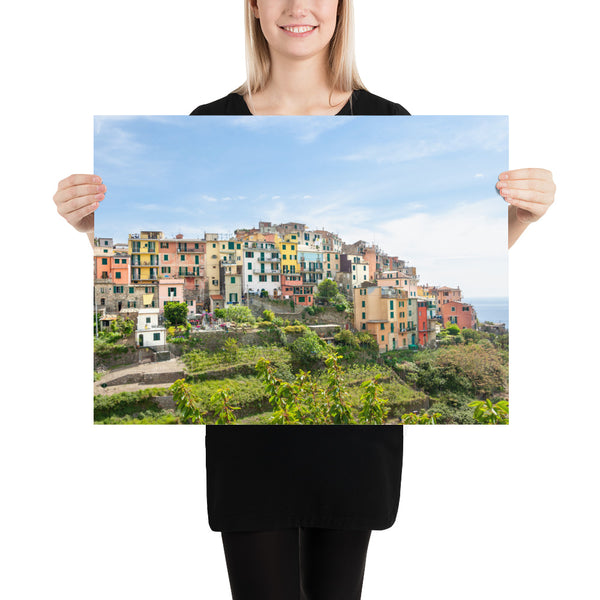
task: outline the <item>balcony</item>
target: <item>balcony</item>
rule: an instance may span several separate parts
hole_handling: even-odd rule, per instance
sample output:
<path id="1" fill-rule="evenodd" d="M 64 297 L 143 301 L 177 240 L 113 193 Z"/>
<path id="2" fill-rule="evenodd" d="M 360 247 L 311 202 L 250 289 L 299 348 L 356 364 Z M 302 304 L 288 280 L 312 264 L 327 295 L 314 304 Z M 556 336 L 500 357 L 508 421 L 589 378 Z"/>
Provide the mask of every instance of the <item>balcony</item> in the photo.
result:
<path id="1" fill-rule="evenodd" d="M 134 263 L 131 264 L 131 267 L 138 267 L 136 268 L 143 267 L 158 267 L 159 265 L 158 260 L 154 261 L 142 261 Z"/>
<path id="2" fill-rule="evenodd" d="M 181 248 L 177 248 L 177 253 L 180 254 L 191 254 L 204 253 L 206 252 L 205 247 L 201 247 L 199 248 L 191 248 L 185 249 Z"/>
<path id="3" fill-rule="evenodd" d="M 274 271 L 266 271 L 256 270 L 257 269 L 253 270 L 253 274 L 262 275 L 281 275 L 282 273 L 280 269 L 272 270 Z"/>

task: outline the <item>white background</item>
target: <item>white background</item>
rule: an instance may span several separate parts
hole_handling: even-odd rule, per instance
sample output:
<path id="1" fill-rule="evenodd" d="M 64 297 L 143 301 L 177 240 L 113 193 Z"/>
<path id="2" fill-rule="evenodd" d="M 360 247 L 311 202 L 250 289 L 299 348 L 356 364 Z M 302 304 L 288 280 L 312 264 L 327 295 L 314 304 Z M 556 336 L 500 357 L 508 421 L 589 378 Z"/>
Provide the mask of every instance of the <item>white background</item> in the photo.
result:
<path id="1" fill-rule="evenodd" d="M 3 11 L 0 39 L 3 91 L 1 95 L 2 193 L 2 363 L 0 559 L 0 593 L 4 598 L 225 599 L 230 597 L 220 535 L 210 531 L 206 519 L 203 429 L 194 427 L 92 427 L 91 254 L 87 239 L 58 218 L 52 200 L 58 180 L 74 172 L 92 172 L 92 115 L 97 114 L 187 114 L 196 106 L 223 96 L 244 80 L 241 1 L 90 1 L 16 2 Z M 597 229 L 598 97 L 596 91 L 598 45 L 592 41 L 595 25 L 589 1 L 448 1 L 356 0 L 359 72 L 370 91 L 403 104 L 413 114 L 509 114 L 511 167 L 538 166 L 552 169 L 558 188 L 555 204 L 541 222 L 531 226 L 510 253 L 511 344 L 511 425 L 507 427 L 407 427 L 403 485 L 398 519 L 393 528 L 372 534 L 363 599 L 597 598 L 598 476 L 595 292 L 598 252 L 591 240 Z"/>

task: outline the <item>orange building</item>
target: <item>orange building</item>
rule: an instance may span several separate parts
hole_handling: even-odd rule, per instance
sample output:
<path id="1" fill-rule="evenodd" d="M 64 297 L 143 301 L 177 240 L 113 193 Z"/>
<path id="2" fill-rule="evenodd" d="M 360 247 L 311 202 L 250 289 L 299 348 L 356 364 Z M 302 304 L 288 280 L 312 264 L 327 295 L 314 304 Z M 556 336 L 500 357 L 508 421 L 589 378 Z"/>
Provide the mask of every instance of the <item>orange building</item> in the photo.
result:
<path id="1" fill-rule="evenodd" d="M 474 329 L 476 325 L 476 315 L 472 305 L 460 302 L 450 301 L 443 304 L 440 308 L 442 316 L 443 322 L 446 326 L 449 323 L 458 325 L 462 329 L 467 328 Z"/>
<path id="2" fill-rule="evenodd" d="M 130 257 L 125 253 L 116 253 L 113 249 L 101 248 L 94 248 L 95 279 L 97 283 L 113 284 L 118 285 L 129 285 L 130 281 Z"/>
<path id="3" fill-rule="evenodd" d="M 389 287 L 382 287 L 371 283 L 367 283 L 353 290 L 354 310 L 354 327 L 359 331 L 367 332 L 374 337 L 381 352 L 402 348 L 416 347 L 419 341 L 417 323 L 417 298 L 409 298 L 407 291 Z"/>

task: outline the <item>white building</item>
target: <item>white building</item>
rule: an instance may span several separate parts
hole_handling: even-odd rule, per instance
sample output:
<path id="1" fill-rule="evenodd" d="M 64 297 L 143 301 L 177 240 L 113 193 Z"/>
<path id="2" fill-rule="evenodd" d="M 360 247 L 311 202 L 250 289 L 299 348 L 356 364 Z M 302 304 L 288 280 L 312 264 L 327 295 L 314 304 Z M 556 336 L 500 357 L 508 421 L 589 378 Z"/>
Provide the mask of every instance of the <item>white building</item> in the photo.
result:
<path id="1" fill-rule="evenodd" d="M 138 310 L 136 337 L 138 346 L 143 347 L 156 347 L 166 345 L 166 329 L 158 325 L 159 311 L 158 307 L 157 308 L 143 309 Z"/>
<path id="2" fill-rule="evenodd" d="M 281 297 L 281 257 L 279 249 L 275 243 L 269 242 L 248 242 L 244 244 L 243 255 L 243 290 L 244 294 L 260 294 L 265 290 L 270 297 Z"/>

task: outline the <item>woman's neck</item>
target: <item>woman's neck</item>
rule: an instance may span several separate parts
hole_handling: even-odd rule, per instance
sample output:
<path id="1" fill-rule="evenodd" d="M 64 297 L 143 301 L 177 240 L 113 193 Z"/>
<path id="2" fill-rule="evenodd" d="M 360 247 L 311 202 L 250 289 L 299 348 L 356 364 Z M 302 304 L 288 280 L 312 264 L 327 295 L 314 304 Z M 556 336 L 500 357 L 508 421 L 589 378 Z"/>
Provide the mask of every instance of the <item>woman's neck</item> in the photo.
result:
<path id="1" fill-rule="evenodd" d="M 351 93 L 338 90 L 332 92 L 326 56 L 316 56 L 299 60 L 274 55 L 272 59 L 270 79 L 264 89 L 254 94 L 250 97 L 246 94 L 245 99 L 252 113 L 256 115 L 322 115 L 335 114 L 340 111 L 348 99 Z"/>

